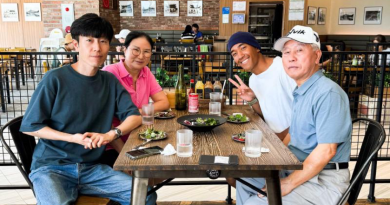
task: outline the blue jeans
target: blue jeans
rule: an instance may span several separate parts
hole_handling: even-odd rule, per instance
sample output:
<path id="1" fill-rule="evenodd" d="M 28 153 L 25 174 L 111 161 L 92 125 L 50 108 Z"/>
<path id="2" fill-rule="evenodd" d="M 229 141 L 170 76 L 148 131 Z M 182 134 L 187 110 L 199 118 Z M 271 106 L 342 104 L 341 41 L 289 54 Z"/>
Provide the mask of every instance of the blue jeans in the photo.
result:
<path id="1" fill-rule="evenodd" d="M 122 172 L 115 171 L 107 165 L 97 164 L 78 164 L 60 165 L 54 165 L 44 166 L 34 170 L 30 173 L 29 177 L 33 184 L 36 197 L 39 205 L 45 205 L 43 204 L 54 205 L 71 204 L 75 202 L 79 194 L 93 196 L 97 196 L 111 199 L 125 205 L 129 205 L 132 188 L 132 177 Z M 155 193 L 147 197 L 147 205 L 155 205 L 157 197 Z"/>

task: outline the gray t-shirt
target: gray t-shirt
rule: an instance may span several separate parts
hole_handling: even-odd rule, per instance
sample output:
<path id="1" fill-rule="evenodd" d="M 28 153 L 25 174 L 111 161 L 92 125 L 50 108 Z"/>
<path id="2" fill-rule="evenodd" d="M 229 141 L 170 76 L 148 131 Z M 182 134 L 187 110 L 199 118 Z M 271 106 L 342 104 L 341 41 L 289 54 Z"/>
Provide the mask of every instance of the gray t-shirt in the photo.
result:
<path id="1" fill-rule="evenodd" d="M 123 121 L 129 116 L 134 115 L 139 115 L 139 111 L 133 103 L 129 94 L 118 81 L 115 76 L 108 72 L 98 71 L 95 76 L 90 77 L 82 75 L 77 72 L 69 65 L 58 69 L 52 70 L 46 73 L 34 92 L 23 119 L 20 131 L 25 132 L 31 132 L 39 130 L 46 126 L 59 131 L 71 134 L 90 132 L 105 133 L 110 130 L 113 117 L 114 116 Z M 33 159 L 31 170 L 38 168 L 45 165 L 57 165 L 75 163 L 94 163 L 99 159 L 105 148 L 85 149 L 82 145 L 61 141 L 42 139 L 40 138 L 33 155 Z"/>

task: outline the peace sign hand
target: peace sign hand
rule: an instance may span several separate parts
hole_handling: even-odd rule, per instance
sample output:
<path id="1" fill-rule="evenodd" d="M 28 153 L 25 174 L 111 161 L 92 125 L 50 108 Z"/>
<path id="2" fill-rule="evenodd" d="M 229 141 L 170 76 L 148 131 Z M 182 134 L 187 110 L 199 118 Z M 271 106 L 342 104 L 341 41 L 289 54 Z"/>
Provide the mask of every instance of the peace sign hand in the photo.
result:
<path id="1" fill-rule="evenodd" d="M 240 98 L 248 102 L 253 100 L 256 97 L 253 91 L 242 81 L 238 75 L 235 75 L 235 77 L 238 81 L 239 83 L 236 82 L 230 78 L 228 79 L 232 84 L 236 86 L 237 90 L 237 94 L 241 97 Z"/>

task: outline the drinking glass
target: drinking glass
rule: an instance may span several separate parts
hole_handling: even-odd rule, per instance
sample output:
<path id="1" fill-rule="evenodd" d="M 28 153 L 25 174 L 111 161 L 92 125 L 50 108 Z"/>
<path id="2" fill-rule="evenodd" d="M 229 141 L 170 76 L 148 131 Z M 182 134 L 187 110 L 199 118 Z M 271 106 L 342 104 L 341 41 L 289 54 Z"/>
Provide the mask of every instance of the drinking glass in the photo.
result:
<path id="1" fill-rule="evenodd" d="M 146 104 L 142 105 L 142 124 L 148 126 L 149 126 L 153 125 L 154 121 L 154 107 L 152 103 L 148 103 L 150 104 Z"/>
<path id="2" fill-rule="evenodd" d="M 220 102 L 221 104 L 222 100 L 221 97 L 221 93 L 219 92 L 211 92 L 210 95 L 210 102 Z"/>
<path id="3" fill-rule="evenodd" d="M 177 156 L 180 157 L 190 157 L 192 156 L 193 148 L 192 142 L 193 140 L 193 131 L 188 129 L 182 129 L 177 131 L 177 136 L 176 134 L 177 142 Z"/>
<path id="4" fill-rule="evenodd" d="M 262 156 L 261 155 L 261 147 L 262 137 L 263 135 L 261 131 L 259 130 L 254 130 L 250 129 L 252 130 L 247 130 L 245 133 L 245 155 L 248 157 L 254 158 Z"/>
<path id="5" fill-rule="evenodd" d="M 172 93 L 172 91 L 168 91 L 167 93 L 167 97 L 170 105 L 170 108 L 175 108 L 175 94 L 174 90 Z"/>
<path id="6" fill-rule="evenodd" d="M 210 115 L 214 115 L 221 116 L 221 102 L 210 102 L 209 105 L 209 113 Z"/>

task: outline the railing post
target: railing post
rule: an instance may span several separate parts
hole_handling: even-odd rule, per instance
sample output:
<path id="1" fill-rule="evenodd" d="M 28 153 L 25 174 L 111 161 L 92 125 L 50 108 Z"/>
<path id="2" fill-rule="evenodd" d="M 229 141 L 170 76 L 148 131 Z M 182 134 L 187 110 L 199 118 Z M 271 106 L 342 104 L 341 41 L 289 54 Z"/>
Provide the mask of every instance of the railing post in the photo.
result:
<path id="1" fill-rule="evenodd" d="M 229 78 L 233 79 L 233 59 L 231 55 L 229 55 Z M 229 105 L 232 105 L 232 99 L 233 95 L 232 97 L 233 93 L 232 95 L 233 85 L 231 83 L 227 83 L 229 84 Z M 236 103 L 237 105 L 237 100 Z"/>

